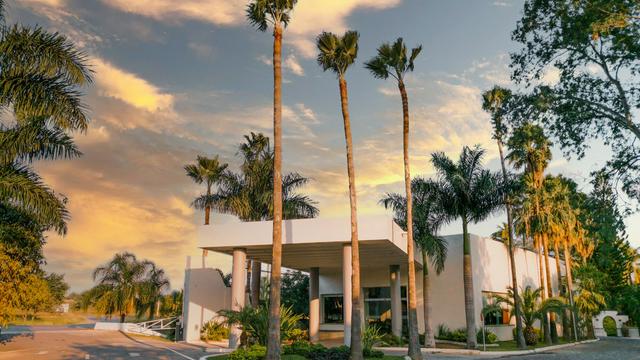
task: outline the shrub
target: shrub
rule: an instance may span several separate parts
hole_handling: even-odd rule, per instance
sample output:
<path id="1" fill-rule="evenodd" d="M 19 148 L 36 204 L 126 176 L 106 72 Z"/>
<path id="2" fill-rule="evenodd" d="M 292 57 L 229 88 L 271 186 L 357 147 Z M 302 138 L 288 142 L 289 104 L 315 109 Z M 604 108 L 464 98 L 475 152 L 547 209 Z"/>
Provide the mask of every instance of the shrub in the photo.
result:
<path id="1" fill-rule="evenodd" d="M 444 324 L 439 324 L 437 328 L 436 337 L 437 339 L 446 340 L 450 338 L 451 334 L 451 332 L 449 328 Z"/>
<path id="2" fill-rule="evenodd" d="M 366 358 L 382 358 L 384 357 L 384 353 L 383 352 L 378 350 L 370 349 L 365 348 L 364 350 L 363 348 L 363 356 Z"/>
<path id="3" fill-rule="evenodd" d="M 328 349 L 323 347 L 310 352 L 308 358 L 311 360 L 350 360 L 350 347 L 343 345 L 343 346 L 331 348 Z"/>
<path id="4" fill-rule="evenodd" d="M 485 330 L 485 342 L 483 342 L 483 333 L 482 329 L 479 329 L 477 333 L 477 339 L 476 339 L 478 344 L 486 343 L 489 344 L 493 344 L 497 342 L 498 341 L 498 337 L 492 332 L 486 329 Z"/>
<path id="5" fill-rule="evenodd" d="M 623 324 L 621 328 L 621 332 L 623 337 L 629 337 L 629 326 L 627 324 Z"/>
<path id="6" fill-rule="evenodd" d="M 247 306 L 238 311 L 226 310 L 220 310 L 219 315 L 226 319 L 225 321 L 227 325 L 239 325 L 243 333 L 241 339 L 247 339 L 243 345 L 256 343 L 262 345 L 266 345 L 269 331 L 268 326 L 268 309 L 265 305 L 254 308 Z M 281 335 L 284 340 L 296 328 L 302 316 L 293 313 L 290 307 L 281 307 Z"/>
<path id="7" fill-rule="evenodd" d="M 380 346 L 389 346 L 393 347 L 397 346 L 401 346 L 403 343 L 401 338 L 397 336 L 390 333 L 388 333 L 383 335 L 381 339 Z M 424 343 L 424 335 L 421 335 L 422 337 L 421 343 Z"/>
<path id="8" fill-rule="evenodd" d="M 365 330 L 362 339 L 362 345 L 364 350 L 370 350 L 379 343 L 381 342 L 383 336 L 380 330 L 377 326 L 373 325 L 369 325 Z"/>
<path id="9" fill-rule="evenodd" d="M 541 338 L 542 340 L 542 332 L 539 328 L 529 327 L 530 328 L 525 327 L 523 330 L 523 334 L 525 338 L 525 341 L 527 345 L 535 345 Z M 516 333 L 516 329 L 515 326 L 512 330 L 513 339 L 515 340 L 517 338 Z M 529 334 L 529 340 L 527 340 L 527 334 Z"/>
<path id="10" fill-rule="evenodd" d="M 254 345 L 244 348 L 240 348 L 230 353 L 228 359 L 231 360 L 262 360 L 266 355 L 266 347 L 261 345 Z"/>
<path id="11" fill-rule="evenodd" d="M 305 330 L 297 328 L 293 328 L 295 329 L 291 329 L 288 333 L 283 336 L 285 340 L 287 340 L 295 342 L 300 341 L 304 341 L 308 340 L 308 332 Z"/>
<path id="12" fill-rule="evenodd" d="M 299 355 L 309 359 L 311 352 L 321 352 L 326 351 L 326 347 L 320 344 L 313 344 L 308 341 L 296 341 L 290 344 L 283 347 L 283 354 L 290 355 Z"/>
<path id="13" fill-rule="evenodd" d="M 462 328 L 455 330 L 451 332 L 450 339 L 448 340 L 459 342 L 466 342 L 467 340 L 466 329 Z"/>
<path id="14" fill-rule="evenodd" d="M 205 340 L 219 341 L 228 338 L 229 334 L 229 328 L 214 320 L 210 320 L 210 321 L 204 324 L 201 330 L 201 334 L 200 336 L 201 340 Z"/>
<path id="15" fill-rule="evenodd" d="M 603 323 L 603 327 L 605 332 L 607 336 L 617 336 L 617 326 L 615 321 L 612 317 L 608 316 L 604 318 Z"/>

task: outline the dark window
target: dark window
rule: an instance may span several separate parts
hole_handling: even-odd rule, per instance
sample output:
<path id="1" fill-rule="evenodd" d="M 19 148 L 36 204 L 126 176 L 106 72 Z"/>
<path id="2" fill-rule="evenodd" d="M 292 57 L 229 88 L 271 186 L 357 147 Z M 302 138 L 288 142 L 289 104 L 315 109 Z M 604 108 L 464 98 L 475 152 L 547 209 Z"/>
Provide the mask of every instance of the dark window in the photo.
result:
<path id="1" fill-rule="evenodd" d="M 506 323 L 508 324 L 508 312 L 505 308 L 501 311 L 495 311 L 488 314 L 484 317 L 484 325 L 502 325 Z M 499 295 L 505 298 L 507 294 L 502 293 L 488 292 L 483 291 L 482 295 L 483 297 L 483 308 L 489 305 L 493 305 L 496 303 L 495 296 Z"/>
<path id="2" fill-rule="evenodd" d="M 323 323 L 343 323 L 343 295 L 323 295 Z"/>

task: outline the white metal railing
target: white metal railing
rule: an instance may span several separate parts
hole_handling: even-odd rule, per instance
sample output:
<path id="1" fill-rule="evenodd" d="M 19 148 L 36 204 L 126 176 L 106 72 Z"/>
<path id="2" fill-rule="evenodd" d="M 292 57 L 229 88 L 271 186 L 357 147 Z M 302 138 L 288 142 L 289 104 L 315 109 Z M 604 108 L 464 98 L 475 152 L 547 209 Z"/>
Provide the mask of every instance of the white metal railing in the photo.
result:
<path id="1" fill-rule="evenodd" d="M 175 330 L 178 323 L 179 317 L 174 317 L 157 319 L 139 323 L 135 323 L 137 332 L 151 331 L 170 330 Z"/>

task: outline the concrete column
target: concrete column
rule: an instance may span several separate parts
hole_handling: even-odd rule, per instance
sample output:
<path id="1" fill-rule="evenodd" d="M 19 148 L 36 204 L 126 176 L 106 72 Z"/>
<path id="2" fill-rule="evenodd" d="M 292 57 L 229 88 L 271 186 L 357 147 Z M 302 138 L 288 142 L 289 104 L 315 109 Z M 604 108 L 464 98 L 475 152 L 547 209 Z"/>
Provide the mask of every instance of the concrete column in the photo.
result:
<path id="1" fill-rule="evenodd" d="M 352 263 L 351 259 L 352 253 L 352 248 L 350 244 L 345 244 L 343 247 L 343 305 L 344 331 L 344 344 L 350 346 L 351 334 L 352 308 Z"/>
<path id="2" fill-rule="evenodd" d="M 391 307 L 391 311 L 392 333 L 397 336 L 401 337 L 402 333 L 402 311 L 401 290 L 400 267 L 399 265 L 390 265 L 390 287 Z"/>
<path id="3" fill-rule="evenodd" d="M 237 248 L 233 250 L 232 277 L 231 302 L 231 309 L 237 311 L 245 306 L 245 299 L 246 277 L 245 271 L 246 255 L 246 250 L 241 248 Z M 241 332 L 240 328 L 237 326 L 233 326 L 230 332 L 229 341 L 229 348 L 238 348 Z"/>
<path id="4" fill-rule="evenodd" d="M 311 342 L 317 342 L 319 339 L 320 311 L 319 294 L 319 267 L 314 267 L 310 269 L 309 286 L 309 337 Z"/>

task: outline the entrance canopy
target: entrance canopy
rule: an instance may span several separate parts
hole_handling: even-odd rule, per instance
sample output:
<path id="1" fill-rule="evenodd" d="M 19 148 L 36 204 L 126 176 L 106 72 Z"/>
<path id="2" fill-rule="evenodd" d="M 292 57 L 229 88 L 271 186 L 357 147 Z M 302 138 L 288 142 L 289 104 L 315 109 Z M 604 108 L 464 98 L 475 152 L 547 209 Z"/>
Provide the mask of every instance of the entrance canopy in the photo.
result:
<path id="1" fill-rule="evenodd" d="M 305 271 L 313 267 L 341 269 L 343 262 L 343 246 L 350 243 L 351 236 L 350 219 L 346 218 L 326 218 L 287 220 L 283 221 L 283 231 L 282 238 L 283 248 L 282 265 L 288 268 Z M 262 221 L 258 222 L 242 222 L 219 225 L 200 226 L 198 234 L 198 248 L 232 255 L 234 249 L 244 249 L 248 259 L 256 260 L 266 263 L 271 263 L 272 221 Z M 361 216 L 358 220 L 361 265 L 362 269 L 401 264 L 406 265 L 406 233 L 388 216 Z M 417 250 L 415 259 L 417 269 L 421 269 L 423 264 Z"/>

